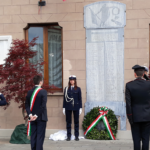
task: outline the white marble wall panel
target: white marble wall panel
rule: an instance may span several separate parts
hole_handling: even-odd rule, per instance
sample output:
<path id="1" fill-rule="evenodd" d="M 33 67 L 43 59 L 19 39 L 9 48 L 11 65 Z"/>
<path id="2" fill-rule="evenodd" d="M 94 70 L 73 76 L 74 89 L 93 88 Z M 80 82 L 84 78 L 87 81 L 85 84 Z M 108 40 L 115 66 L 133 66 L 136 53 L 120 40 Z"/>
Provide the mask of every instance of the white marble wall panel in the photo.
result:
<path id="1" fill-rule="evenodd" d="M 121 130 L 126 130 L 126 117 L 124 97 L 124 27 L 126 24 L 126 5 L 122 3 L 118 2 L 110 1 L 105 1 L 103 2 L 98 2 L 90 4 L 84 7 L 84 26 L 86 29 L 86 74 L 87 96 L 87 101 L 85 104 L 85 114 L 90 111 L 93 107 L 100 106 L 106 106 L 110 108 L 114 111 L 116 115 L 121 117 Z"/>
<path id="2" fill-rule="evenodd" d="M 123 95 L 124 79 L 124 32 L 123 28 L 119 28 L 121 29 L 90 29 L 86 30 L 86 34 L 87 38 L 86 43 L 86 62 L 87 82 L 87 101 L 123 101 L 124 99 Z"/>
<path id="3" fill-rule="evenodd" d="M 104 57 L 99 58 L 101 57 L 98 56 L 104 56 L 104 43 L 97 43 L 99 44 L 93 43 L 87 43 L 87 56 L 88 60 L 86 64 L 87 76 L 87 84 L 90 86 L 87 86 L 87 91 L 91 91 L 87 93 L 87 99 L 92 100 L 99 101 L 100 96 L 103 100 L 104 98 L 104 71 L 100 71 L 103 70 L 104 70 Z"/>

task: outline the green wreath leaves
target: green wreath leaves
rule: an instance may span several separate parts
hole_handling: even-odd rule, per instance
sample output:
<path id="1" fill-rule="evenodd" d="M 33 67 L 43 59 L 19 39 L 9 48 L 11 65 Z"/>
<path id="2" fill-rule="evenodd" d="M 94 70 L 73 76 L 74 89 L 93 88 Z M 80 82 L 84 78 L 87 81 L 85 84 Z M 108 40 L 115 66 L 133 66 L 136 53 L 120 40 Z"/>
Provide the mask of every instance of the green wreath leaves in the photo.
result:
<path id="1" fill-rule="evenodd" d="M 98 130 L 95 126 L 92 131 L 89 133 L 88 134 L 86 137 L 87 139 L 100 140 L 110 140 L 109 134 L 108 133 L 105 127 L 105 130 Z M 85 115 L 82 126 L 84 131 L 86 131 L 86 130 L 91 124 L 99 115 L 99 111 L 100 107 L 96 107 L 94 108 L 88 113 L 86 114 L 88 115 Z M 113 111 L 110 109 L 107 110 L 109 111 L 108 114 L 106 116 L 110 125 L 112 131 L 115 137 L 116 137 L 117 133 L 118 125 L 118 120 L 115 115 Z"/>

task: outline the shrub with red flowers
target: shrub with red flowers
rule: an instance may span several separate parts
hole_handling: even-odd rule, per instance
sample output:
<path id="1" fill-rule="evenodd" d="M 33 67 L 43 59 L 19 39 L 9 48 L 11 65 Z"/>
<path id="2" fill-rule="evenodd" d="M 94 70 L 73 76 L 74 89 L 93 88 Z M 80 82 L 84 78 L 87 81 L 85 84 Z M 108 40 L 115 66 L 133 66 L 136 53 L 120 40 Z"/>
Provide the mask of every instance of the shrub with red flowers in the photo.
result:
<path id="1" fill-rule="evenodd" d="M 42 69 L 44 64 L 43 60 L 41 60 L 35 64 L 33 64 L 29 63 L 29 59 L 33 58 L 36 54 L 37 53 L 31 49 L 36 45 L 36 42 L 37 38 L 34 38 L 29 44 L 28 41 L 24 40 L 13 40 L 12 45 L 12 46 L 9 50 L 8 56 L 5 60 L 5 63 L 2 65 L 0 65 L 0 83 L 4 86 L 1 86 L 0 91 L 5 97 L 8 104 L 5 108 L 6 109 L 11 103 L 11 101 L 16 101 L 14 102 L 19 103 L 19 108 L 22 108 L 23 115 L 26 120 L 27 116 L 25 116 L 25 103 L 27 92 L 33 88 L 34 86 L 33 81 L 33 77 L 36 75 L 40 75 L 39 71 L 40 72 L 42 72 Z M 51 87 L 47 85 L 43 85 L 45 86 L 49 93 L 51 91 Z"/>

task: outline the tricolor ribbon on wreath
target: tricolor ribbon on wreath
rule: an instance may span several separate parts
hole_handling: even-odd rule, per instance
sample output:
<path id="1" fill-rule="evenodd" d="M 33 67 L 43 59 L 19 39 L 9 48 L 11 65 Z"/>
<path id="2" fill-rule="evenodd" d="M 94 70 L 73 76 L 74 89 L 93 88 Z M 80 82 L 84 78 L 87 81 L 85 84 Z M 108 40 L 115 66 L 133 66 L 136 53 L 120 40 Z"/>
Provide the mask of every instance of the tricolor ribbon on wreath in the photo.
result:
<path id="1" fill-rule="evenodd" d="M 41 87 L 37 87 L 37 89 L 36 87 L 32 94 L 30 101 L 30 111 L 32 112 L 35 101 L 37 95 L 42 88 Z M 31 122 L 32 121 L 28 120 L 27 133 L 28 136 L 31 136 Z"/>
<path id="2" fill-rule="evenodd" d="M 108 108 L 106 107 L 101 107 L 99 111 L 100 111 L 100 115 L 94 120 L 84 133 L 85 136 L 96 126 L 101 119 L 103 119 L 104 124 L 106 128 L 111 139 L 112 140 L 116 140 L 114 135 L 113 134 L 113 133 L 110 126 L 106 116 L 108 113 Z"/>

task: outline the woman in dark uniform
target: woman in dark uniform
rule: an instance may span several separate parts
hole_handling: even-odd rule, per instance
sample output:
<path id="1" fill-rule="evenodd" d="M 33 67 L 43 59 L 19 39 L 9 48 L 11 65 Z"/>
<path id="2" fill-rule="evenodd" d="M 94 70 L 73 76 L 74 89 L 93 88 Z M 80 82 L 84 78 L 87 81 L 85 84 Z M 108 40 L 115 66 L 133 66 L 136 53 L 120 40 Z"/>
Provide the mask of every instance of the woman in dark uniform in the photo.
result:
<path id="1" fill-rule="evenodd" d="M 75 132 L 75 140 L 78 141 L 79 141 L 79 116 L 82 112 L 82 98 L 81 91 L 80 87 L 77 86 L 77 83 L 76 76 L 73 75 L 69 77 L 68 87 L 65 88 L 64 93 L 63 110 L 64 115 L 66 115 L 66 120 L 67 126 L 66 124 L 67 132 L 67 141 L 70 141 L 71 139 L 71 131 L 72 115 L 72 111 L 74 115 Z"/>

